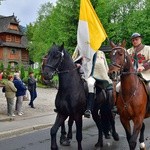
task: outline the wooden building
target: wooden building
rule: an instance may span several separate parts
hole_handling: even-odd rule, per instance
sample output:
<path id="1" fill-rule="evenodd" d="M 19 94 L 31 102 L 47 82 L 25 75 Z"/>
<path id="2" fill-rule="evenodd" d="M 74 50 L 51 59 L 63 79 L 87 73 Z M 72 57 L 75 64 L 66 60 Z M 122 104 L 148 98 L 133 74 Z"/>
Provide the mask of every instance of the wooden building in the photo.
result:
<path id="1" fill-rule="evenodd" d="M 27 49 L 27 39 L 25 35 L 24 34 L 23 28 L 20 24 L 19 26 L 19 22 L 17 19 L 14 15 L 10 16 L 0 16 L 0 64 L 1 62 L 4 64 L 4 68 L 7 68 L 8 64 L 10 64 L 12 69 L 15 68 L 16 65 L 23 65 L 26 69 L 29 65 L 29 52 Z"/>

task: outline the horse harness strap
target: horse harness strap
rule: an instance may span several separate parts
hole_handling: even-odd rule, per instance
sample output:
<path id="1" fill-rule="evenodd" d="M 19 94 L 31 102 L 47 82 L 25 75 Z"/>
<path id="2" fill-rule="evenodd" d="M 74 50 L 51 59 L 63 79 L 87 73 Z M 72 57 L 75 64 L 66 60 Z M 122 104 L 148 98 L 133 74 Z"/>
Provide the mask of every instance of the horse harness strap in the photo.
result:
<path id="1" fill-rule="evenodd" d="M 70 73 L 69 72 L 79 69 L 76 67 L 75 68 L 68 70 L 61 71 L 57 71 L 58 74 L 66 73 Z"/>
<path id="2" fill-rule="evenodd" d="M 137 80 L 137 84 L 135 89 L 133 93 L 130 97 L 128 101 L 126 103 L 124 100 L 122 95 L 122 91 L 120 89 L 120 94 L 121 98 L 123 101 L 125 110 L 127 110 L 128 107 L 132 99 L 135 95 L 137 91 L 139 83 L 140 80 Z M 122 109 L 122 111 L 123 111 L 123 110 Z"/>
<path id="3" fill-rule="evenodd" d="M 45 67 L 47 67 L 51 68 L 55 70 L 55 73 L 61 74 L 64 73 L 68 73 L 72 71 L 79 69 L 76 67 L 72 69 L 65 70 L 63 71 L 64 70 L 60 71 L 59 70 L 58 68 L 62 65 L 61 64 L 64 58 L 64 53 L 63 52 L 59 52 L 61 55 L 61 59 L 57 67 L 53 67 L 52 65 L 46 64 Z"/>
<path id="4" fill-rule="evenodd" d="M 59 62 L 57 67 L 51 66 L 53 65 L 46 64 L 45 67 L 47 67 L 51 68 L 55 70 L 55 72 L 59 72 L 58 68 L 59 68 L 64 58 L 64 53 L 63 52 L 59 52 L 59 51 L 57 52 L 61 54 L 61 58 Z"/>
<path id="5" fill-rule="evenodd" d="M 116 52 L 118 49 L 123 49 L 124 51 L 124 64 L 126 61 L 126 55 L 127 57 L 126 49 L 122 47 L 116 47 L 111 50 L 114 51 L 113 54 L 114 56 Z M 116 67 L 120 68 L 120 69 L 122 73 L 122 67 L 124 66 L 117 64 L 115 63 L 117 62 L 113 62 L 109 65 L 117 66 Z"/>

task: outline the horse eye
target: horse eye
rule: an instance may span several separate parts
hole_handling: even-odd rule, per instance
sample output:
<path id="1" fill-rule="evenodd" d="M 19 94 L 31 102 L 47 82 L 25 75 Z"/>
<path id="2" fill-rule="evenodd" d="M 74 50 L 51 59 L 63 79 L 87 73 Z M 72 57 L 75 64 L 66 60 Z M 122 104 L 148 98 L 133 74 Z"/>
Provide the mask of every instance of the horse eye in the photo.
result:
<path id="1" fill-rule="evenodd" d="M 59 58 L 60 57 L 60 53 L 56 53 L 54 56 L 54 58 Z"/>
<path id="2" fill-rule="evenodd" d="M 119 53 L 120 56 L 124 55 L 122 54 L 124 53 Z"/>

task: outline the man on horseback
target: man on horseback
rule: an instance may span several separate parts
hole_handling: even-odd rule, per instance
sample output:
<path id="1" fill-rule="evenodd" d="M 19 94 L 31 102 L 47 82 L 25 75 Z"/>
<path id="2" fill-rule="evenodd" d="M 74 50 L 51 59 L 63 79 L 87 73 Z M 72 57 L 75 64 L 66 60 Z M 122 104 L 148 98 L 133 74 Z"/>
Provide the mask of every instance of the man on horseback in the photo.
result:
<path id="1" fill-rule="evenodd" d="M 142 77 L 147 81 L 149 81 L 150 79 L 150 46 L 144 45 L 142 43 L 142 38 L 140 34 L 138 33 L 133 33 L 131 37 L 131 42 L 132 40 L 133 47 L 131 47 L 131 48 L 127 50 L 129 54 L 133 57 L 135 69 L 136 71 L 141 73 Z"/>
<path id="2" fill-rule="evenodd" d="M 131 47 L 131 48 L 127 50 L 130 55 L 132 56 L 135 70 L 140 73 L 140 75 L 144 80 L 146 84 L 148 89 L 147 92 L 148 90 L 149 100 L 150 98 L 150 46 L 144 45 L 142 43 L 142 36 L 138 33 L 133 33 L 131 37 L 131 42 L 132 40 L 133 47 Z"/>
<path id="3" fill-rule="evenodd" d="M 131 56 L 132 58 L 135 71 L 138 72 L 140 77 L 144 80 L 146 85 L 147 85 L 147 88 L 149 99 L 150 102 L 150 46 L 144 45 L 142 43 L 142 36 L 138 33 L 133 33 L 131 37 L 131 40 L 133 47 L 129 48 L 127 51 Z M 118 93 L 120 89 L 120 82 L 119 82 L 116 87 L 116 92 Z"/>
<path id="4" fill-rule="evenodd" d="M 97 51 L 94 55 L 93 60 L 92 67 L 91 71 L 92 70 L 90 74 L 87 78 L 85 76 L 85 79 L 87 83 L 88 89 L 87 106 L 86 110 L 84 114 L 85 117 L 90 118 L 92 109 L 93 109 L 94 100 L 95 96 L 95 87 L 96 81 L 98 81 L 103 82 L 104 88 L 105 89 L 107 94 L 111 94 L 109 90 L 112 90 L 112 82 L 108 75 L 108 66 L 104 52 L 100 51 Z M 75 54 L 74 53 L 73 58 L 74 60 L 76 56 L 74 56 Z M 83 57 L 82 59 L 84 59 Z M 77 60 L 79 60 L 78 58 Z M 75 61 L 76 63 L 76 60 Z M 82 68 L 82 65 L 81 66 Z"/>

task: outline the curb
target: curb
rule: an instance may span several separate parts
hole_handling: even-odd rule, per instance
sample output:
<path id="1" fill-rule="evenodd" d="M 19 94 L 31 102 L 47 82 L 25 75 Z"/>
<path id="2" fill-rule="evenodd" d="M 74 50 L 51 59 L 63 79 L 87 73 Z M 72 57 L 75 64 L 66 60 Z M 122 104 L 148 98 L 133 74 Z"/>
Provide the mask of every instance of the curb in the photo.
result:
<path id="1" fill-rule="evenodd" d="M 54 124 L 40 124 L 42 125 L 37 125 L 25 128 L 18 129 L 9 131 L 1 132 L 0 133 L 0 140 L 10 137 L 8 138 L 13 137 L 20 135 L 25 134 L 26 134 L 26 133 L 38 130 L 47 128 L 52 126 Z"/>
<path id="2" fill-rule="evenodd" d="M 1 132 L 0 133 L 0 140 L 3 140 L 8 138 L 15 137 L 21 135 L 26 134 L 30 132 L 32 132 L 43 129 L 50 128 L 53 126 L 53 123 L 48 124 L 50 123 L 46 124 L 44 124 L 36 125 L 28 127 L 18 129 L 12 130 Z M 91 122 L 90 120 L 86 119 L 87 121 L 86 120 L 86 125 L 83 125 L 83 130 L 87 129 L 93 126 L 95 126 L 95 125 L 94 121 Z M 73 125 L 73 129 L 72 131 L 73 133 L 76 131 L 76 127 L 75 129 Z M 67 120 L 66 122 L 66 127 L 67 125 Z"/>

